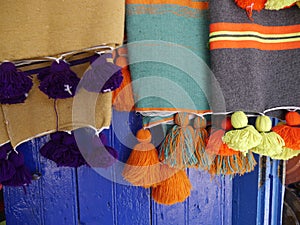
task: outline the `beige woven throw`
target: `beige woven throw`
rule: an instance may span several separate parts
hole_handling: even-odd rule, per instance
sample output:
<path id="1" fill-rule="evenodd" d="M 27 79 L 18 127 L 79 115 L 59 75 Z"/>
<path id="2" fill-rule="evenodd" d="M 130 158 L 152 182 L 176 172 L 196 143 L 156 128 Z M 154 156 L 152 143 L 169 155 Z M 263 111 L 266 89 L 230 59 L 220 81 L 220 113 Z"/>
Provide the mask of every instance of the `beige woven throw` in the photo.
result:
<path id="1" fill-rule="evenodd" d="M 16 0 L 14 1 L 1 1 L 0 6 L 0 61 L 9 60 L 25 59 L 45 56 L 49 56 L 99 45 L 113 43 L 117 45 L 121 45 L 123 40 L 124 26 L 125 0 L 50 0 L 41 0 L 37 1 L 25 0 Z"/>

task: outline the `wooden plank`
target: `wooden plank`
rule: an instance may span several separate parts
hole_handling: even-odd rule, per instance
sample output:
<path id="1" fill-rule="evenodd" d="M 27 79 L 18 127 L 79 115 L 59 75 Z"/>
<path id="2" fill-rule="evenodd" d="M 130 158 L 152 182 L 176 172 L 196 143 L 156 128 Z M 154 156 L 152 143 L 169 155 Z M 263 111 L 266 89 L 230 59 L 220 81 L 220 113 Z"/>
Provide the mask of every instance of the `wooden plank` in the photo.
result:
<path id="1" fill-rule="evenodd" d="M 78 194 L 80 214 L 80 225 L 97 225 L 99 224 L 104 225 L 109 225 L 114 224 L 114 208 L 113 187 L 113 183 L 101 175 L 101 171 L 86 166 L 78 168 Z M 110 146 L 110 137 L 111 131 L 109 130 L 103 131 L 108 138 L 108 143 Z M 107 172 L 110 173 L 110 171 Z"/>
<path id="2" fill-rule="evenodd" d="M 18 150 L 24 153 L 26 165 L 29 167 L 32 173 L 37 172 L 42 172 L 42 177 L 38 180 L 33 182 L 26 188 L 26 192 L 25 194 L 22 188 L 10 188 L 6 187 L 4 193 L 5 196 L 7 224 L 10 225 L 26 224 L 31 225 L 47 225 L 58 224 L 63 225 L 78 224 L 77 220 L 78 216 L 77 212 L 76 187 L 75 170 L 68 168 L 59 168 L 52 162 L 40 156 L 38 150 L 48 139 L 48 135 L 25 143 L 18 147 Z"/>
<path id="3" fill-rule="evenodd" d="M 150 206 L 151 202 L 150 197 L 150 189 L 146 189 L 138 187 L 134 187 L 125 182 L 121 176 L 122 170 L 118 168 L 115 174 L 115 178 L 117 182 L 114 183 L 115 187 L 114 188 L 115 191 L 114 196 L 115 197 L 116 225 L 146 225 L 151 224 L 151 219 Z M 125 163 L 129 156 L 131 150 L 137 142 L 135 136 L 137 130 L 141 128 L 141 117 L 136 115 L 135 113 L 130 113 L 114 112 L 113 117 L 113 147 L 119 151 L 119 160 Z"/>

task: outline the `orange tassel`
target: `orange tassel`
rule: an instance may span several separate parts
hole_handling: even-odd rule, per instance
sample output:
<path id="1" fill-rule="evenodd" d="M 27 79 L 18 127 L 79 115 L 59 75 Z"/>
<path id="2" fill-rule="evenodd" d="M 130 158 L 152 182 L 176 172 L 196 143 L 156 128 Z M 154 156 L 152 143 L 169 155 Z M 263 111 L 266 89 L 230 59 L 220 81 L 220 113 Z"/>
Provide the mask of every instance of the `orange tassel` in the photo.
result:
<path id="1" fill-rule="evenodd" d="M 137 132 L 136 138 L 140 143 L 135 146 L 130 155 L 127 161 L 123 171 L 123 175 L 124 179 L 136 186 L 141 186 L 147 188 L 151 187 L 155 187 L 162 180 L 161 167 L 158 156 L 158 153 L 154 145 L 150 143 L 151 141 L 151 134 L 149 130 L 144 130 L 142 129 Z"/>
<path id="2" fill-rule="evenodd" d="M 191 192 L 192 186 L 185 172 L 181 170 L 178 170 L 180 171 L 176 173 L 172 176 L 161 183 L 161 184 L 156 187 L 152 189 L 152 197 L 157 203 L 161 204 L 170 205 L 181 202 L 185 201 L 185 199 L 189 196 Z"/>
<path id="3" fill-rule="evenodd" d="M 229 175 L 233 176 L 237 174 L 241 175 L 247 172 L 251 172 L 254 168 L 256 164 L 256 162 L 252 153 L 249 151 L 245 157 L 241 152 L 233 150 L 234 149 L 229 148 L 227 144 L 222 141 L 222 138 L 226 130 L 233 128 L 230 124 L 230 118 L 227 118 L 222 121 L 222 126 L 223 130 L 221 129 L 214 132 L 210 135 L 208 144 L 205 150 L 211 155 L 216 155 L 208 170 L 211 175 Z"/>
<path id="4" fill-rule="evenodd" d="M 134 109 L 134 101 L 132 87 L 131 82 L 131 78 L 127 60 L 128 59 L 124 56 L 128 53 L 126 48 L 119 48 L 118 51 L 118 56 L 116 56 L 115 61 L 116 65 L 122 67 L 123 80 L 121 86 L 113 92 L 113 108 L 119 111 L 133 111 Z"/>
<path id="5" fill-rule="evenodd" d="M 286 115 L 286 126 L 285 124 L 281 124 L 276 126 L 272 128 L 273 131 L 280 135 L 283 139 L 285 143 L 285 147 L 291 149 L 296 150 L 300 150 L 300 114 L 296 112 L 288 112 Z"/>
<path id="6" fill-rule="evenodd" d="M 252 16 L 253 10 L 259 11 L 265 8 L 265 4 L 267 0 L 235 0 L 235 3 L 241 8 L 246 10 L 247 15 L 251 21 L 252 19 L 253 21 Z"/>

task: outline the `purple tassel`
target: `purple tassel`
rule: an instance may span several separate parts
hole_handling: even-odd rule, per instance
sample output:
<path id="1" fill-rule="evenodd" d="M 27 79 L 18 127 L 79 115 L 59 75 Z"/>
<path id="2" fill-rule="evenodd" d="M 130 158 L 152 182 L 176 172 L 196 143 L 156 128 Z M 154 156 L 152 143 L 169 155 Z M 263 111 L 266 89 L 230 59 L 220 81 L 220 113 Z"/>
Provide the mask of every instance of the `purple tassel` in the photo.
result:
<path id="1" fill-rule="evenodd" d="M 100 138 L 96 136 L 94 137 L 93 142 L 93 146 L 90 153 L 88 154 L 87 158 L 86 158 L 89 165 L 89 166 L 94 167 L 107 168 L 113 165 L 118 157 L 118 153 L 114 148 L 107 146 L 107 143 L 106 138 L 104 134 L 99 134 Z"/>
<path id="2" fill-rule="evenodd" d="M 0 147 L 0 183 L 2 183 L 4 181 L 11 179 L 16 172 L 16 170 L 12 162 L 11 162 L 7 160 L 7 156 L 10 151 L 13 151 L 12 147 L 10 143 L 8 143 Z"/>
<path id="3" fill-rule="evenodd" d="M 40 150 L 41 155 L 53 161 L 59 166 L 76 167 L 76 168 L 86 164 L 86 163 L 80 151 L 77 146 L 75 138 L 73 134 L 69 134 L 65 132 L 60 131 L 54 133 L 50 135 L 51 140 L 44 145 Z"/>
<path id="4" fill-rule="evenodd" d="M 16 170 L 15 174 L 12 177 L 12 178 L 1 183 L 4 185 L 9 186 L 22 186 L 27 185 L 31 183 L 32 176 L 29 170 L 24 164 L 24 156 L 21 152 L 17 153 L 14 151 L 12 151 L 9 155 L 9 156 L 8 160 L 13 164 Z"/>
<path id="5" fill-rule="evenodd" d="M 40 80 L 40 84 L 39 89 L 51 98 L 56 99 L 60 98 L 61 99 L 72 97 L 75 95 L 76 89 L 78 84 L 80 80 L 77 76 L 70 68 L 68 64 L 62 60 L 58 61 L 60 62 L 54 61 L 52 64 L 50 68 L 45 70 L 38 74 L 38 79 Z"/>
<path id="6" fill-rule="evenodd" d="M 0 103 L 3 104 L 8 104 L 23 103 L 25 100 L 33 84 L 32 80 L 26 73 L 21 71 L 17 69 L 13 63 L 9 62 L 5 62 L 0 65 Z"/>
<path id="7" fill-rule="evenodd" d="M 99 93 L 99 92 L 103 92 L 101 93 L 112 91 L 116 89 L 121 85 L 123 78 L 121 70 L 121 68 L 111 62 L 107 62 L 107 59 L 112 58 L 112 54 L 108 53 L 101 55 L 96 58 L 96 56 L 92 58 L 93 62 L 91 65 L 91 69 L 85 72 L 85 73 L 82 79 L 81 84 L 87 91 Z"/>

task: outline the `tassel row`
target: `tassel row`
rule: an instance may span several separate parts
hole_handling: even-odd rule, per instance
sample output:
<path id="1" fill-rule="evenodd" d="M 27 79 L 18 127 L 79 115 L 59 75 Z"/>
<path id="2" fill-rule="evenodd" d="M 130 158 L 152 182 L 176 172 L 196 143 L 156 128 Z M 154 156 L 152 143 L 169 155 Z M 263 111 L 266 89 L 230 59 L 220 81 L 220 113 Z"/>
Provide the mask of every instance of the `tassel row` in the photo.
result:
<path id="1" fill-rule="evenodd" d="M 53 61 L 50 67 L 43 69 L 37 76 L 40 82 L 39 89 L 51 98 L 56 99 L 60 98 L 61 99 L 72 97 L 75 95 L 76 88 L 79 85 L 88 91 L 93 92 L 102 93 L 115 90 L 121 85 L 123 78 L 120 67 L 114 64 L 112 58 L 112 54 L 106 53 L 92 58 L 91 66 L 86 72 L 81 80 L 70 68 L 69 64 L 66 61 L 62 60 Z M 26 73 L 16 68 L 14 64 L 10 62 L 3 62 L 0 66 L 0 78 L 1 82 L 0 87 L 0 104 L 10 104 L 23 103 L 26 99 L 33 85 L 32 77 Z"/>
<path id="2" fill-rule="evenodd" d="M 136 186 L 141 186 L 145 188 L 152 187 L 152 196 L 155 201 L 161 204 L 172 204 L 183 201 L 189 196 L 191 189 L 191 185 L 184 171 L 187 168 L 197 168 L 208 171 L 212 175 L 228 175 L 233 176 L 237 174 L 241 175 L 253 171 L 256 164 L 254 156 L 252 152 L 272 157 L 275 159 L 286 159 L 294 156 L 300 153 L 299 142 L 299 135 L 300 115 L 295 112 L 291 112 L 287 113 L 287 125 L 279 125 L 271 130 L 272 124 L 271 119 L 267 116 L 259 116 L 256 121 L 255 128 L 251 125 L 248 125 L 248 117 L 242 112 L 236 112 L 230 117 L 222 121 L 222 128 L 213 130 L 209 136 L 206 128 L 206 121 L 204 117 L 195 117 L 193 127 L 189 124 L 189 115 L 186 113 L 179 113 L 174 116 L 175 124 L 169 131 L 160 146 L 159 153 L 151 142 L 151 134 L 149 130 L 140 130 L 137 134 L 137 139 L 140 143 L 135 146 L 123 170 L 123 177 L 129 182 Z M 293 150 L 288 147 L 294 147 L 299 148 Z M 279 131 L 284 132 L 281 135 Z"/>

